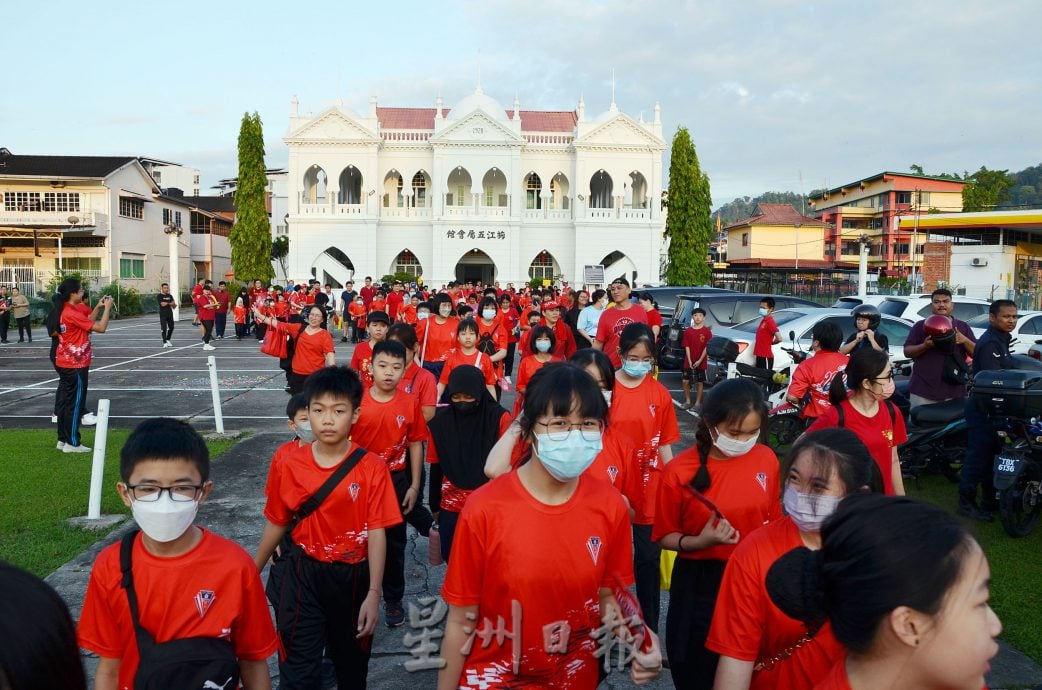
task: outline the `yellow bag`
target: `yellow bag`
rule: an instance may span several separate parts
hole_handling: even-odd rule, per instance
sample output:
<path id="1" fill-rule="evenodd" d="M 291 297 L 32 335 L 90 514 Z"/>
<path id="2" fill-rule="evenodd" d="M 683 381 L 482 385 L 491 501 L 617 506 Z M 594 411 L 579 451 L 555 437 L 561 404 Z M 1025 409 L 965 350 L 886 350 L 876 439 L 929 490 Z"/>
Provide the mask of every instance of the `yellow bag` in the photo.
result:
<path id="1" fill-rule="evenodd" d="M 660 557 L 660 590 L 669 591 L 671 584 L 671 578 L 674 562 L 677 556 L 677 552 L 672 550 L 662 549 Z"/>

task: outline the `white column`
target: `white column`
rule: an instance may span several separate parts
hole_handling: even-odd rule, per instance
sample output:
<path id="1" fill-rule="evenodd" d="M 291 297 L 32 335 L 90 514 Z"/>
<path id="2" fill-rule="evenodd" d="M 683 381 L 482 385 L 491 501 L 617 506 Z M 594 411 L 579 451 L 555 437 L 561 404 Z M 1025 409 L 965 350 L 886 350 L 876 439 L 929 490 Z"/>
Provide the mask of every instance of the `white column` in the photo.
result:
<path id="1" fill-rule="evenodd" d="M 179 280 L 179 241 L 180 231 L 168 232 L 168 247 L 170 274 L 169 279 L 171 294 L 175 296 L 175 303 L 173 309 L 173 319 L 175 322 L 179 320 L 179 307 L 180 303 Z"/>

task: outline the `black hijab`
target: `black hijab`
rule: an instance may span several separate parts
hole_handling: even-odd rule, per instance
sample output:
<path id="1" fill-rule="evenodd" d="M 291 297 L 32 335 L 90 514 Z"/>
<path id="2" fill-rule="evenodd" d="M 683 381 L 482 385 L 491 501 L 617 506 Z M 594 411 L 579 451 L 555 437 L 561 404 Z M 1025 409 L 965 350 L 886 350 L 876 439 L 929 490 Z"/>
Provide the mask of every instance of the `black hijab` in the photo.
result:
<path id="1" fill-rule="evenodd" d="M 501 417 L 509 412 L 498 404 L 488 391 L 481 370 L 469 365 L 453 368 L 440 401 L 441 405 L 429 423 L 428 428 L 444 475 L 456 486 L 465 490 L 473 490 L 486 483 L 488 479 L 484 473 L 484 465 L 490 451 L 498 440 Z M 454 393 L 463 393 L 471 396 L 477 401 L 471 410 L 462 411 L 450 401 Z"/>

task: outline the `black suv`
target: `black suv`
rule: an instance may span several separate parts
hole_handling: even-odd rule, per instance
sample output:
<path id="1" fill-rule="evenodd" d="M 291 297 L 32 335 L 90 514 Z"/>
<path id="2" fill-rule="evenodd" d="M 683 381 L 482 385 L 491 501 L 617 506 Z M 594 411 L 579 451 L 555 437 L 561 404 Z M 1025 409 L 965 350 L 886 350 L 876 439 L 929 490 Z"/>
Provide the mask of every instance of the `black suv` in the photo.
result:
<path id="1" fill-rule="evenodd" d="M 658 307 L 658 311 L 662 315 L 664 323 L 669 321 L 673 316 L 678 301 L 681 295 L 702 294 L 726 294 L 735 292 L 727 289 L 707 286 L 664 286 L 662 287 L 654 287 L 634 288 L 632 292 L 632 299 L 636 301 L 637 295 L 646 292 L 650 294 Z"/>
<path id="2" fill-rule="evenodd" d="M 684 329 L 690 326 L 692 313 L 697 306 L 707 311 L 704 324 L 710 328 L 721 328 L 730 327 L 757 318 L 760 301 L 764 298 L 764 294 L 728 293 L 714 293 L 684 294 L 679 297 L 672 319 L 665 321 L 659 336 L 659 355 L 658 359 L 660 368 L 670 370 L 681 369 L 683 362 L 683 350 L 681 346 L 681 336 Z M 776 310 L 794 307 L 809 307 L 824 308 L 823 305 L 801 298 L 786 296 L 774 296 Z"/>

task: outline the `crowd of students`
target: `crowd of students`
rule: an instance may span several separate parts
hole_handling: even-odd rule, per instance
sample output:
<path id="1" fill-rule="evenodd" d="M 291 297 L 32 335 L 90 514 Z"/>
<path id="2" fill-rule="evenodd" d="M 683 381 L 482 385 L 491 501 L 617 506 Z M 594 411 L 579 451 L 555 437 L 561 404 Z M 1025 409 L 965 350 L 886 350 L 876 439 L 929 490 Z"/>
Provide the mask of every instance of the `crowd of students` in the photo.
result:
<path id="1" fill-rule="evenodd" d="M 902 498 L 891 445 L 863 442 L 855 416 L 887 419 L 888 362 L 872 347 L 856 348 L 848 366 L 849 399 L 832 398 L 847 423 L 822 416 L 781 461 L 761 441 L 767 413 L 761 389 L 746 379 L 724 380 L 702 397 L 693 446 L 681 449 L 675 401 L 655 376 L 656 337 L 646 307 L 630 301 L 630 285 L 617 279 L 606 295 L 528 294 L 448 288 L 410 306 L 381 294 L 367 281 L 372 308 L 350 367 L 334 363 L 325 305 L 302 305 L 306 326 L 266 314 L 251 297 L 255 325 L 297 337 L 310 365 L 295 367 L 287 419 L 295 436 L 272 457 L 264 490 L 266 524 L 252 560 L 240 547 L 194 524 L 196 512 L 213 489 L 205 443 L 187 424 L 168 419 L 146 420 L 122 448 L 119 492 L 141 529 L 101 552 L 92 571 L 79 628 L 79 644 L 100 656 L 96 688 L 130 688 L 177 652 L 167 641 L 214 640 L 180 687 L 271 687 L 264 660 L 279 649 L 280 688 L 321 688 L 323 659 L 331 660 L 339 688 L 365 687 L 373 636 L 381 616 L 388 627 L 403 626 L 406 523 L 429 540 L 432 562 L 449 561 L 441 594 L 447 605 L 438 688 L 594 688 L 606 675 L 612 645 L 630 650 L 629 675 L 639 685 L 659 675 L 665 661 L 676 687 L 733 690 L 748 688 L 980 688 L 1001 627 L 987 603 L 988 576 L 985 556 L 965 530 L 942 512 Z M 104 332 L 104 320 L 90 320 L 70 286 L 60 313 L 63 327 Z M 658 642 L 661 549 L 674 552 L 663 651 Z M 684 337 L 688 370 L 705 366 L 705 340 L 696 316 L 693 338 Z M 497 402 L 513 372 L 509 345 L 520 351 L 516 384 L 519 402 L 510 413 Z M 563 311 L 581 306 L 572 321 L 593 346 L 581 349 Z M 816 344 L 832 346 L 830 333 L 816 333 Z M 5 656 L 0 671 L 20 678 Z M 594 328 L 584 312 L 599 310 Z M 265 589 L 259 573 L 271 564 Z M 431 476 L 424 506 L 425 469 Z"/>

